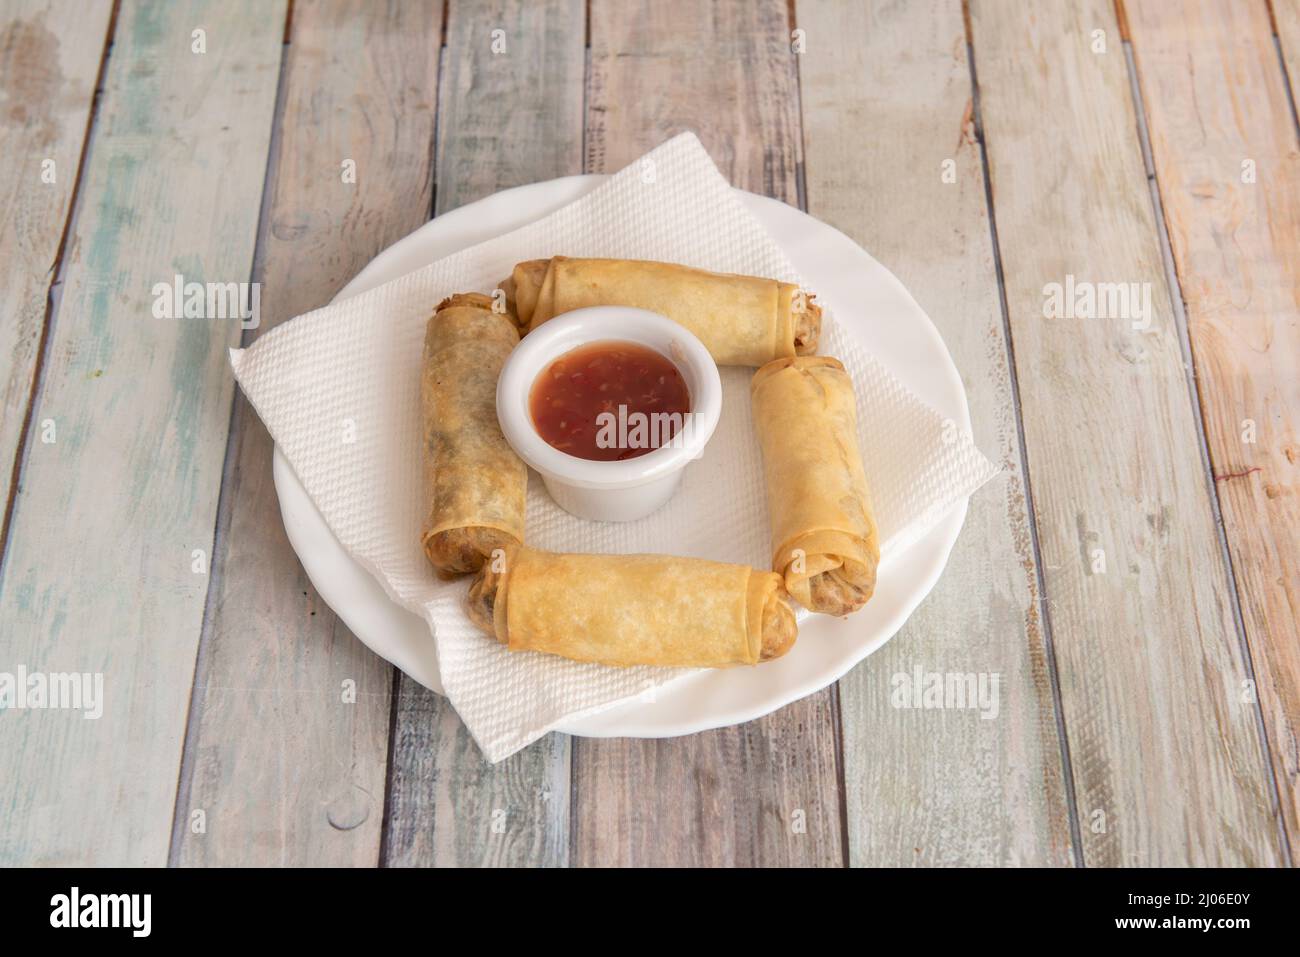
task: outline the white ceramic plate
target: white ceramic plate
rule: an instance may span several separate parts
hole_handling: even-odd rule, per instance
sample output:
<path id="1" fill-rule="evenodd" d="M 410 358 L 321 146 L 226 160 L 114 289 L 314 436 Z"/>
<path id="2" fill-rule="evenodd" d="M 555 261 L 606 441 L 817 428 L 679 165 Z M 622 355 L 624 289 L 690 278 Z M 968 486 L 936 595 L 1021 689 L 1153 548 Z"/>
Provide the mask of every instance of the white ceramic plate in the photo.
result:
<path id="1" fill-rule="evenodd" d="M 831 684 L 892 637 L 937 582 L 962 525 L 967 507 L 963 501 L 912 547 L 881 565 L 874 597 L 862 611 L 843 619 L 808 615 L 801 623 L 799 639 L 790 654 L 764 666 L 698 672 L 639 698 L 572 721 L 559 729 L 567 733 L 595 737 L 659 737 L 685 734 L 752 720 Z M 810 288 L 831 305 L 834 316 L 909 387 L 944 415 L 969 430 L 969 415 L 961 379 L 935 327 L 900 282 L 848 237 L 790 206 L 741 191 L 743 201 L 781 245 Z M 420 683 L 442 694 L 434 642 L 423 620 L 389 599 L 377 581 L 343 551 L 278 448 L 274 457 L 274 478 L 289 539 L 319 594 L 366 645 Z M 378 256 L 335 297 L 339 301 L 394 279 L 452 253 L 539 219 L 593 189 L 604 176 L 570 177 L 504 191 L 434 219 Z"/>

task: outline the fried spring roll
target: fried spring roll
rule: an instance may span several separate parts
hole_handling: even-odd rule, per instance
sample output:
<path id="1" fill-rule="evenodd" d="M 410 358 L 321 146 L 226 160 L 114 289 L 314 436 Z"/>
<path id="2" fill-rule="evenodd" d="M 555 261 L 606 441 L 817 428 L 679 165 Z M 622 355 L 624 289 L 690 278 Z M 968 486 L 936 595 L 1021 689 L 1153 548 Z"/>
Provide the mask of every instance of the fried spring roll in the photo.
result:
<path id="1" fill-rule="evenodd" d="M 722 667 L 766 661 L 785 655 L 797 637 L 796 617 L 785 599 L 779 575 L 745 566 L 661 555 L 605 555 L 549 553 L 521 547 L 483 565 L 469 592 L 468 612 L 477 626 L 513 651 L 530 650 L 614 666 L 647 665 L 694 667 Z"/>
<path id="2" fill-rule="evenodd" d="M 758 366 L 776 358 L 808 354 L 815 351 L 821 327 L 821 308 L 794 285 L 764 278 L 709 272 L 676 264 L 634 260 L 554 258 L 519 263 L 502 287 L 516 311 L 522 332 L 530 331 L 556 315 L 586 306 L 621 305 L 647 309 L 667 316 L 696 334 L 719 365 Z"/>
<path id="3" fill-rule="evenodd" d="M 855 402 L 851 379 L 839 360 L 829 357 L 804 357 L 774 361 L 757 370 L 751 384 L 753 415 L 760 442 L 773 536 L 773 568 L 780 573 L 790 594 L 811 611 L 844 616 L 862 607 L 874 591 L 879 554 L 878 536 L 857 439 Z"/>
<path id="4" fill-rule="evenodd" d="M 427 324 L 422 373 L 423 463 L 428 508 L 422 538 L 425 555 L 443 578 L 478 570 L 492 551 L 519 544 L 523 540 L 527 468 L 508 445 L 499 428 L 494 402 L 499 371 L 519 339 L 511 316 L 492 311 L 492 298 L 478 294 L 461 294 L 443 300 Z"/>

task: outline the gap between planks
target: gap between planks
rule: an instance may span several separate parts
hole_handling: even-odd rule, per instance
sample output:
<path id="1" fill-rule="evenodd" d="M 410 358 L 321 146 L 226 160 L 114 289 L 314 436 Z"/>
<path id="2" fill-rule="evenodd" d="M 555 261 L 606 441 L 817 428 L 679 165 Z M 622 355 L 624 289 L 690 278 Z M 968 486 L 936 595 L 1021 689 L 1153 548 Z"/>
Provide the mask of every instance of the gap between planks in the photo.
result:
<path id="1" fill-rule="evenodd" d="M 1294 84 L 1300 81 L 1300 77 L 1292 77 L 1288 68 L 1280 34 L 1277 25 L 1277 18 L 1273 0 L 1266 0 L 1274 48 L 1284 81 L 1284 89 L 1290 108 L 1291 115 L 1298 141 L 1300 141 L 1300 114 L 1297 109 Z M 1123 0 L 1116 0 L 1118 4 Z"/>

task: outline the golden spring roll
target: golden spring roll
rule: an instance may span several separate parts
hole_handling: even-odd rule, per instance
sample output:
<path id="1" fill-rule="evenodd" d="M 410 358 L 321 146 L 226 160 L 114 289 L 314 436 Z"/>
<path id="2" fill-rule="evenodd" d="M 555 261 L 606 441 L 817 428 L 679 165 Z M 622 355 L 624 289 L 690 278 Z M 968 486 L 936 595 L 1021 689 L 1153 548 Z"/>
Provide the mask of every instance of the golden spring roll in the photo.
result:
<path id="1" fill-rule="evenodd" d="M 502 286 L 518 317 L 522 333 L 532 330 L 557 315 L 577 308 L 600 305 L 625 305 L 659 312 L 686 327 L 702 341 L 719 365 L 758 366 L 776 358 L 807 354 L 815 352 L 821 324 L 821 308 L 795 285 L 764 278 L 708 272 L 677 264 L 632 260 L 554 258 L 519 263 Z"/>
<path id="2" fill-rule="evenodd" d="M 862 607 L 874 591 L 879 554 L 878 536 L 857 439 L 855 401 L 851 379 L 841 363 L 833 357 L 802 357 L 774 361 L 757 370 L 751 384 L 753 415 L 760 442 L 773 536 L 773 568 L 780 573 L 790 594 L 811 611 L 844 616 Z"/>
<path id="3" fill-rule="evenodd" d="M 766 661 L 785 655 L 797 637 L 797 622 L 784 594 L 779 575 L 746 566 L 662 555 L 557 554 L 520 547 L 484 564 L 469 590 L 468 611 L 477 626 L 513 651 L 530 650 L 614 666 L 647 665 L 694 667 L 722 667 Z"/>
<path id="4" fill-rule="evenodd" d="M 427 324 L 422 373 L 423 465 L 428 509 L 421 542 L 428 560 L 443 578 L 477 570 L 494 550 L 517 544 L 523 541 L 527 468 L 508 445 L 498 426 L 494 397 L 499 371 L 519 339 L 511 316 L 493 311 L 490 296 L 463 293 L 444 300 Z"/>

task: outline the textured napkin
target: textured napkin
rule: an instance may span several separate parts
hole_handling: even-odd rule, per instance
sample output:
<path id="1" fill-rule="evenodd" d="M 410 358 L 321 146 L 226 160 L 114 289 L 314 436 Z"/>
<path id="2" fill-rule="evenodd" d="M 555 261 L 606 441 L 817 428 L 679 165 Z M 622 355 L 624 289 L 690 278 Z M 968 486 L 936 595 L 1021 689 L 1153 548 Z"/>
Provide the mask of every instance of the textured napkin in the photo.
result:
<path id="1" fill-rule="evenodd" d="M 618 669 L 533 653 L 511 653 L 472 626 L 462 608 L 468 581 L 442 582 L 434 576 L 421 550 L 420 361 L 425 324 L 439 300 L 458 291 L 490 292 L 518 261 L 555 255 L 673 261 L 708 269 L 801 281 L 775 241 L 742 205 L 694 135 L 682 133 L 574 202 L 536 222 L 447 257 L 380 287 L 297 317 L 230 355 L 236 378 L 345 550 L 377 577 L 392 598 L 426 618 L 435 641 L 444 690 L 489 761 L 499 761 L 565 721 L 615 704 L 687 673 L 682 670 L 645 667 Z M 620 524 L 591 523 L 571 517 L 550 500 L 536 475 L 530 475 L 526 535 L 530 545 L 551 550 L 602 553 L 660 552 L 769 567 L 770 541 L 761 465 L 749 408 L 750 369 L 723 368 L 723 416 L 705 455 L 688 466 L 681 487 L 669 504 L 645 520 Z M 819 352 L 840 357 L 855 381 L 861 441 L 885 558 L 906 548 L 952 507 L 997 472 L 970 440 L 914 395 L 832 320 L 830 301 Z"/>

